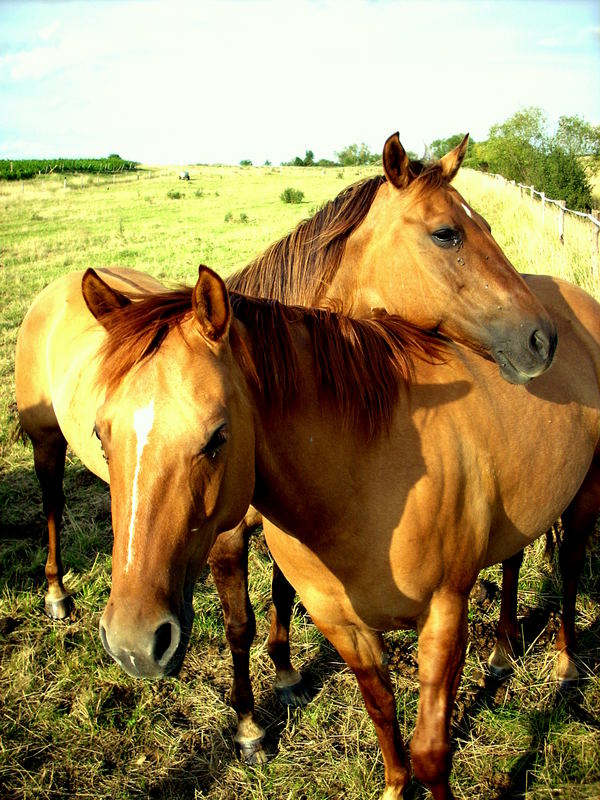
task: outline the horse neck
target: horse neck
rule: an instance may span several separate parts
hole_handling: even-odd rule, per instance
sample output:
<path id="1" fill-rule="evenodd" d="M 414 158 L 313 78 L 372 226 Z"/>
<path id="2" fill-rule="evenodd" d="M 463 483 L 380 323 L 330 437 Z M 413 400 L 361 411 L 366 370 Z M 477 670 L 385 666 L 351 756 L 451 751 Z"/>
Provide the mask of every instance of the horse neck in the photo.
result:
<path id="1" fill-rule="evenodd" d="M 361 267 L 360 237 L 355 234 L 364 227 L 371 214 L 371 207 L 378 198 L 384 176 L 375 177 L 349 187 L 327 204 L 311 219 L 303 221 L 289 234 L 276 242 L 244 268 L 233 274 L 226 281 L 228 289 L 252 296 L 273 299 L 286 304 L 310 306 L 329 305 L 331 299 L 340 300 L 344 308 L 353 308 L 355 293 L 363 293 L 356 280 L 355 269 Z"/>
<path id="2" fill-rule="evenodd" d="M 378 229 L 379 208 L 386 190 L 386 183 L 379 187 L 363 220 L 348 236 L 336 271 L 332 276 L 331 282 L 324 288 L 319 299 L 319 305 L 339 305 L 348 316 L 361 317 L 370 315 L 374 309 L 388 309 L 388 300 L 380 294 L 377 282 L 378 259 L 372 257 L 371 245 L 376 242 L 381 233 Z"/>

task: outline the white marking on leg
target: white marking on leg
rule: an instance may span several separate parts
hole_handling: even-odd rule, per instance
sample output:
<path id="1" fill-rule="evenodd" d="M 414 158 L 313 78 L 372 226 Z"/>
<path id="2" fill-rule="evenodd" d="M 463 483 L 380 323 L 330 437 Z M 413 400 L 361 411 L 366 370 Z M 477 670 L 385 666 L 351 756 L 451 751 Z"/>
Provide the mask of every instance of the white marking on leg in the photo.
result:
<path id="1" fill-rule="evenodd" d="M 463 203 L 461 204 L 465 212 L 468 216 L 470 218 L 472 218 L 472 214 L 471 209 L 465 204 Z"/>
<path id="2" fill-rule="evenodd" d="M 129 536 L 127 556 L 127 561 L 125 567 L 126 573 L 134 557 L 134 551 L 133 542 L 136 518 L 138 506 L 138 481 L 141 463 L 141 459 L 143 451 L 147 443 L 154 419 L 154 401 L 151 399 L 149 405 L 134 412 L 133 419 L 133 424 L 137 440 L 137 459 L 133 482 L 131 508 L 131 515 L 129 529 Z"/>

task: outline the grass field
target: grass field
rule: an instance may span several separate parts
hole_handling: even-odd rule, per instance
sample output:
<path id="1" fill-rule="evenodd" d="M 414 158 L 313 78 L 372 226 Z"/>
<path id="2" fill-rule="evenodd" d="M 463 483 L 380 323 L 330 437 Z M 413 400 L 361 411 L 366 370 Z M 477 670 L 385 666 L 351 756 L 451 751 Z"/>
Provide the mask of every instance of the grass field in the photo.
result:
<path id="1" fill-rule="evenodd" d="M 270 561 L 259 538 L 251 545 L 251 593 L 259 630 L 252 656 L 252 672 L 261 721 L 267 725 L 276 758 L 258 769 L 239 764 L 234 753 L 235 716 L 227 704 L 231 671 L 218 600 L 210 576 L 204 574 L 195 593 L 196 616 L 189 651 L 180 677 L 154 683 L 133 681 L 108 659 L 96 631 L 110 588 L 110 506 L 107 488 L 85 470 L 74 456 L 68 459 L 65 484 L 67 500 L 63 544 L 67 586 L 75 596 L 76 610 L 66 623 L 51 622 L 42 615 L 45 554 L 40 496 L 29 447 L 10 443 L 14 418 L 14 347 L 18 326 L 32 298 L 54 277 L 79 268 L 117 264 L 141 268 L 167 281 L 194 281 L 198 263 L 206 263 L 225 275 L 238 268 L 351 182 L 378 170 L 290 168 L 189 167 L 191 182 L 177 181 L 179 166 L 114 179 L 78 176 L 66 180 L 55 175 L 25 183 L 0 183 L 0 733 L 0 798 L 195 798 L 255 800 L 323 800 L 376 798 L 383 787 L 383 770 L 374 732 L 353 677 L 298 605 L 293 626 L 294 661 L 308 674 L 317 695 L 305 710 L 289 712 L 279 707 L 271 690 L 273 672 L 265 648 L 270 587 Z M 550 643 L 557 628 L 561 592 L 554 565 L 543 560 L 543 542 L 529 548 L 522 574 L 520 609 L 526 651 L 509 680 L 497 684 L 486 677 L 484 668 L 498 616 L 498 568 L 487 570 L 470 607 L 471 642 L 455 713 L 453 785 L 457 798 L 566 798 L 577 800 L 600 798 L 600 629 L 598 615 L 599 578 L 597 549 L 588 556 L 578 604 L 582 679 L 579 688 L 562 695 L 553 684 Z M 566 219 L 564 247 L 557 241 L 553 213 L 547 210 L 542 228 L 539 206 L 481 175 L 464 171 L 457 176 L 457 188 L 490 222 L 497 240 L 520 271 L 553 273 L 574 280 L 600 299 L 600 288 L 591 274 L 591 230 L 574 218 Z M 411 632 L 388 636 L 402 735 L 410 740 L 417 709 L 416 638 Z M 289 186 L 304 191 L 303 204 L 282 204 L 279 194 Z M 426 791 L 414 782 L 406 798 L 425 798 Z"/>

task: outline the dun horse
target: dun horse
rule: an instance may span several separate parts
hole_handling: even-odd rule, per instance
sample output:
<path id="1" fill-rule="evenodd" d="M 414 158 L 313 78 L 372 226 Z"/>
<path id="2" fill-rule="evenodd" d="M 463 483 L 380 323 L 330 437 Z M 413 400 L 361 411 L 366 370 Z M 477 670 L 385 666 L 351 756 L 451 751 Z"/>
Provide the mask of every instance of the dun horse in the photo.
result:
<path id="1" fill-rule="evenodd" d="M 203 267 L 194 289 L 130 300 L 121 280 L 87 271 L 79 295 L 76 275 L 47 290 L 40 303 L 52 332 L 46 349 L 56 377 L 50 394 L 30 406 L 32 418 L 51 402 L 60 420 L 77 404 L 98 405 L 94 427 L 107 459 L 111 486 L 114 540 L 112 589 L 99 629 L 105 648 L 131 676 L 156 677 L 177 672 L 184 656 L 192 618 L 191 595 L 194 582 L 219 533 L 239 522 L 251 501 L 264 515 L 268 546 L 316 623 L 354 672 L 379 739 L 385 766 L 386 800 L 401 797 L 411 769 L 401 741 L 380 631 L 415 626 L 419 633 L 419 711 L 411 748 L 412 769 L 437 799 L 451 798 L 449 720 L 466 650 L 468 595 L 482 567 L 509 558 L 545 531 L 585 485 L 591 492 L 600 430 L 600 307 L 578 288 L 557 281 L 546 301 L 558 328 L 559 344 L 552 368 L 526 387 L 504 383 L 495 365 L 460 346 L 442 341 L 393 317 L 357 321 L 330 312 L 286 307 L 233 294 L 233 316 L 224 283 Z M 92 419 L 69 431 L 79 449 L 90 452 Z M 91 330 L 83 300 L 107 333 Z M 102 359 L 94 358 L 101 340 Z"/>
<path id="2" fill-rule="evenodd" d="M 229 282 L 234 288 L 291 302 L 308 304 L 325 303 L 338 296 L 353 313 L 367 313 L 373 306 L 400 312 L 420 325 L 433 326 L 445 334 L 492 355 L 499 361 L 504 376 L 513 381 L 525 380 L 548 362 L 554 346 L 552 330 L 538 304 L 533 305 L 531 314 L 541 314 L 540 325 L 526 313 L 530 295 L 489 234 L 488 226 L 449 185 L 463 160 L 467 139 L 438 163 L 428 166 L 408 161 L 396 134 L 385 143 L 384 175 L 351 187 Z M 251 510 L 244 523 L 219 539 L 211 555 L 211 568 L 223 602 L 227 633 L 233 654 L 234 678 L 232 701 L 241 720 L 252 718 L 254 704 L 248 674 L 248 653 L 254 633 L 254 622 L 246 585 L 247 540 L 248 524 L 261 518 Z M 58 532 L 62 507 L 62 498 L 60 454 L 64 438 L 53 422 L 47 426 L 52 445 L 47 440 L 37 449 L 53 451 L 47 459 L 42 451 L 35 460 L 43 484 L 49 533 L 47 613 L 58 618 L 68 613 L 69 598 L 63 587 Z M 277 686 L 284 702 L 301 703 L 306 699 L 299 674 L 293 670 L 289 658 L 288 629 L 293 590 L 277 569 L 274 574 L 275 611 L 268 648 L 277 670 Z M 516 624 L 512 605 L 503 603 L 503 629 L 495 662 L 504 665 Z M 240 727 L 239 743 L 249 759 L 262 758 L 259 726 L 249 740 Z M 29 392 L 18 389 L 27 379 L 28 359 L 17 354 L 17 390 L 26 403 Z M 160 284 L 138 274 L 129 278 L 141 287 L 161 291 Z M 106 467 L 96 454 L 89 466 L 106 480 Z M 510 332 L 511 324 L 525 322 L 518 342 Z M 40 436 L 34 419 L 31 435 Z M 76 423 L 65 420 L 65 433 Z"/>

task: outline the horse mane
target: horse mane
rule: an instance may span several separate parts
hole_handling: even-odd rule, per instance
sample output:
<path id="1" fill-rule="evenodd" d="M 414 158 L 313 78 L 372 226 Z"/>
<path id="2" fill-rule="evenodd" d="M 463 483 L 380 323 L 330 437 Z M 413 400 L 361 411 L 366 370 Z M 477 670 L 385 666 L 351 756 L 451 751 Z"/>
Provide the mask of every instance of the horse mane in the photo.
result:
<path id="1" fill-rule="evenodd" d="M 128 372 L 157 351 L 165 338 L 172 329 L 180 327 L 183 321 L 192 315 L 192 287 L 182 287 L 157 293 L 123 292 L 133 302 L 112 313 L 106 320 L 107 336 L 99 351 L 101 381 L 111 393 Z"/>
<path id="2" fill-rule="evenodd" d="M 397 316 L 385 315 L 368 318 L 354 318 L 329 308 L 290 306 L 274 301 L 232 293 L 230 297 L 235 316 L 250 333 L 253 345 L 250 365 L 245 368 L 259 392 L 264 412 L 283 414 L 302 399 L 297 355 L 292 336 L 292 328 L 303 325 L 309 336 L 315 368 L 316 378 L 323 400 L 332 403 L 338 410 L 341 422 L 356 431 L 362 430 L 368 439 L 389 428 L 402 385 L 412 380 L 415 357 L 432 362 L 441 359 L 445 339 L 435 332 L 422 329 Z M 238 359 L 243 368 L 247 354 Z"/>
<path id="3" fill-rule="evenodd" d="M 337 272 L 349 237 L 365 218 L 381 185 L 387 181 L 384 175 L 377 175 L 348 186 L 332 200 L 327 202 L 310 218 L 303 220 L 289 233 L 274 243 L 244 268 L 230 275 L 225 281 L 229 289 L 247 295 L 277 300 L 285 304 L 296 304 L 304 306 L 316 306 Z M 438 161 L 427 163 L 416 159 L 410 162 L 411 185 L 421 194 L 440 187 L 445 180 Z"/>
<path id="4" fill-rule="evenodd" d="M 273 299 L 286 304 L 316 305 L 323 292 L 331 282 L 339 266 L 347 239 L 364 219 L 380 186 L 386 179 L 382 176 L 375 176 L 346 187 L 336 198 L 327 202 L 310 218 L 303 220 L 289 233 L 271 245 L 244 268 L 228 277 L 226 282 L 229 289 L 244 294 Z"/>
<path id="5" fill-rule="evenodd" d="M 301 376 L 292 332 L 295 326 L 304 326 L 311 344 L 317 379 L 323 398 L 335 405 L 345 423 L 373 438 L 379 431 L 389 427 L 402 384 L 411 380 L 414 358 L 439 359 L 444 341 L 435 333 L 423 330 L 395 316 L 383 316 L 366 319 L 355 319 L 333 310 L 284 305 L 277 301 L 253 298 L 232 291 L 230 298 L 235 318 L 244 325 L 246 334 L 231 326 L 230 339 L 235 355 L 265 414 L 283 414 L 301 399 Z M 101 352 L 102 380 L 111 392 L 129 371 L 156 352 L 169 332 L 192 318 L 191 288 L 180 288 L 166 293 L 132 296 L 134 302 L 115 312 L 107 327 L 108 334 Z"/>

